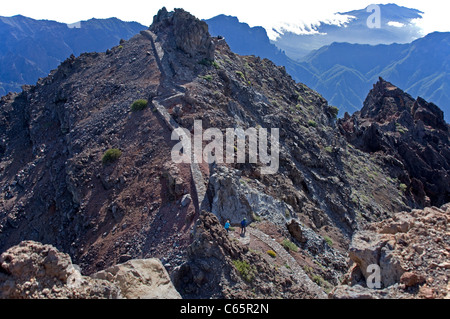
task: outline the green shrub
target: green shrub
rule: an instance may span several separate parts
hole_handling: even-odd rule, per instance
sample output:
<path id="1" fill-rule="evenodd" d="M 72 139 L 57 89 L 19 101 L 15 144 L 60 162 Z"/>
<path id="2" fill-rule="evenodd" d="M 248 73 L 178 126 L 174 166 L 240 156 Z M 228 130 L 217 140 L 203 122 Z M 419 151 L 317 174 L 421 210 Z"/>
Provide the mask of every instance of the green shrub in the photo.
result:
<path id="1" fill-rule="evenodd" d="M 114 162 L 120 158 L 122 154 L 122 152 L 118 149 L 110 149 L 106 151 L 103 156 L 102 159 L 103 164 L 106 164 Z"/>
<path id="2" fill-rule="evenodd" d="M 399 123 L 395 123 L 396 129 L 396 131 L 400 133 L 400 134 L 404 134 L 408 132 L 408 129 L 403 126 Z"/>
<path id="3" fill-rule="evenodd" d="M 268 250 L 267 253 L 267 254 L 273 258 L 276 258 L 277 254 L 276 256 L 276 252 L 272 250 Z"/>
<path id="4" fill-rule="evenodd" d="M 400 190 L 404 193 L 405 193 L 407 189 L 407 185 L 402 183 L 399 185 Z"/>
<path id="5" fill-rule="evenodd" d="M 138 99 L 140 100 L 136 100 L 131 106 L 131 110 L 134 111 L 140 111 L 144 109 L 148 106 L 148 101 L 144 99 Z"/>
<path id="6" fill-rule="evenodd" d="M 311 120 L 308 121 L 308 126 L 313 127 L 317 127 L 317 123 L 315 121 Z"/>
<path id="7" fill-rule="evenodd" d="M 331 238 L 327 236 L 324 236 L 324 239 L 329 246 L 331 247 L 333 246 L 333 242 Z"/>
<path id="8" fill-rule="evenodd" d="M 245 81 L 246 79 L 246 78 L 243 72 L 239 71 L 236 71 L 236 75 L 238 75 L 241 79 Z"/>
<path id="9" fill-rule="evenodd" d="M 288 239 L 284 239 L 282 243 L 283 246 L 286 250 L 291 251 L 297 252 L 299 248 L 292 242 Z"/>
<path id="10" fill-rule="evenodd" d="M 212 64 L 213 67 L 214 65 L 214 68 L 218 70 L 219 68 L 220 70 L 220 68 L 219 64 L 215 61 L 212 61 L 211 65 Z"/>
<path id="11" fill-rule="evenodd" d="M 320 275 L 314 274 L 312 277 L 312 279 L 317 285 L 322 286 L 323 286 L 324 280 Z"/>
<path id="12" fill-rule="evenodd" d="M 206 75 L 204 76 L 200 76 L 200 78 L 204 79 L 209 82 L 211 82 L 213 79 L 214 78 L 210 75 Z"/>
<path id="13" fill-rule="evenodd" d="M 256 269 L 254 266 L 250 266 L 249 262 L 238 260 L 234 260 L 232 261 L 234 266 L 241 276 L 245 281 L 250 282 L 252 281 L 256 273 Z"/>

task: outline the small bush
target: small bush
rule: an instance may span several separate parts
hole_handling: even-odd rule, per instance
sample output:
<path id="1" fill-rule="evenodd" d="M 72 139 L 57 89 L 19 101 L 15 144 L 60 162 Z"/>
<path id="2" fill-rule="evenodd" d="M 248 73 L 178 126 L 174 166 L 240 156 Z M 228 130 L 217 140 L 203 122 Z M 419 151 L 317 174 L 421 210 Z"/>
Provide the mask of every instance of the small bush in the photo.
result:
<path id="1" fill-rule="evenodd" d="M 269 250 L 268 249 L 267 254 L 273 258 L 276 258 L 277 255 L 276 255 L 275 251 L 271 250 Z"/>
<path id="2" fill-rule="evenodd" d="M 331 247 L 333 246 L 333 242 L 331 238 L 327 236 L 324 236 L 324 239 L 327 244 Z"/>
<path id="3" fill-rule="evenodd" d="M 245 81 L 246 79 L 246 78 L 243 72 L 239 71 L 236 71 L 236 75 L 240 77 L 241 79 Z"/>
<path id="4" fill-rule="evenodd" d="M 148 106 L 148 101 L 144 99 L 138 99 L 140 100 L 136 100 L 131 106 L 131 110 L 134 111 L 140 111 L 144 109 Z"/>
<path id="5" fill-rule="evenodd" d="M 402 183 L 402 184 L 399 185 L 400 190 L 404 193 L 407 191 L 407 185 Z"/>
<path id="6" fill-rule="evenodd" d="M 396 131 L 400 133 L 400 134 L 404 134 L 408 132 L 408 129 L 403 126 L 399 123 L 397 123 L 395 124 L 396 128 Z"/>
<path id="7" fill-rule="evenodd" d="M 317 127 L 317 123 L 315 121 L 311 120 L 308 121 L 308 126 L 313 127 Z"/>
<path id="8" fill-rule="evenodd" d="M 111 163 L 116 161 L 117 160 L 121 157 L 122 153 L 119 149 L 109 149 L 109 150 L 105 152 L 102 158 L 102 163 L 105 164 Z"/>
<path id="9" fill-rule="evenodd" d="M 232 260 L 234 266 L 241 276 L 245 281 L 250 282 L 252 281 L 254 277 L 256 272 L 256 268 L 254 266 L 250 266 L 249 262 L 237 260 Z"/>
<path id="10" fill-rule="evenodd" d="M 282 243 L 283 246 L 286 250 L 291 251 L 297 252 L 299 248 L 293 243 L 288 239 L 284 239 Z"/>
<path id="11" fill-rule="evenodd" d="M 201 78 L 207 80 L 205 81 L 211 82 L 213 79 L 214 78 L 210 75 L 206 75 L 204 76 L 200 76 Z"/>
<path id="12" fill-rule="evenodd" d="M 220 70 L 220 68 L 219 64 L 215 61 L 212 61 L 211 65 L 212 64 L 213 67 L 214 65 L 214 68 L 218 70 L 219 68 Z"/>

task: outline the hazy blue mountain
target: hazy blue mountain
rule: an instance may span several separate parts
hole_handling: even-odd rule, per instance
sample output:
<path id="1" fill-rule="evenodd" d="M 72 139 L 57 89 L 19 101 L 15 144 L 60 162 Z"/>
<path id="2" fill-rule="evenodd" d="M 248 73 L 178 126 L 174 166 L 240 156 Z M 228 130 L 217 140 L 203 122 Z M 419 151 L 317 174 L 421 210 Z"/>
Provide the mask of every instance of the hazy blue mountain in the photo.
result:
<path id="1" fill-rule="evenodd" d="M 304 83 L 321 94 L 333 105 L 337 106 L 341 110 L 340 115 L 346 112 L 353 113 L 361 108 L 365 98 L 372 87 L 378 80 L 379 76 L 404 88 L 407 92 L 415 97 L 419 96 L 438 105 L 444 112 L 448 123 L 450 118 L 450 33 L 433 33 L 407 44 L 373 45 L 363 44 L 333 43 L 311 52 L 300 62 L 294 61 L 272 44 L 263 28 L 251 28 L 234 17 L 219 16 L 206 21 L 210 27 L 211 35 L 221 35 L 225 37 L 232 50 L 240 54 L 250 54 L 270 59 L 279 65 L 285 66 L 287 70 L 295 80 Z M 405 21 L 399 16 L 397 21 Z M 388 15 L 387 19 L 394 19 Z M 408 15 L 405 19 L 412 18 Z"/>
<path id="2" fill-rule="evenodd" d="M 118 44 L 121 39 L 128 39 L 147 27 L 135 22 L 124 22 L 116 18 L 104 19 L 93 19 L 81 22 L 71 29 L 67 24 L 45 20 L 36 20 L 19 15 L 12 17 L 0 17 L 0 96 L 10 91 L 19 91 L 22 84 L 34 84 L 38 78 L 48 75 L 49 71 L 55 68 L 64 60 L 72 54 L 78 55 L 84 52 L 103 51 Z"/>
<path id="3" fill-rule="evenodd" d="M 368 18 L 372 15 L 372 11 L 367 12 L 366 8 L 337 14 L 353 17 L 343 25 L 338 25 L 327 22 L 321 22 L 317 25 L 306 31 L 312 31 L 316 34 L 297 34 L 290 32 L 286 32 L 279 30 L 279 37 L 273 43 L 278 47 L 285 51 L 288 56 L 296 60 L 300 60 L 310 52 L 335 42 L 341 42 L 378 45 L 376 44 L 409 43 L 422 36 L 420 28 L 412 22 L 415 19 L 420 19 L 423 13 L 418 10 L 399 6 L 395 4 L 388 4 L 384 5 L 379 5 L 380 11 L 381 23 L 380 28 L 369 28 L 367 24 Z"/>
<path id="4" fill-rule="evenodd" d="M 304 83 L 321 93 L 332 104 L 338 106 L 341 110 L 351 113 L 360 109 L 367 93 L 380 76 L 390 82 L 397 84 L 414 97 L 421 97 L 439 106 L 444 112 L 446 121 L 450 121 L 450 33 L 441 33 L 437 32 L 428 35 L 409 44 L 379 45 L 375 46 L 358 44 L 336 43 L 324 47 L 312 53 L 301 63 L 307 71 L 302 75 L 296 75 L 303 79 Z"/>

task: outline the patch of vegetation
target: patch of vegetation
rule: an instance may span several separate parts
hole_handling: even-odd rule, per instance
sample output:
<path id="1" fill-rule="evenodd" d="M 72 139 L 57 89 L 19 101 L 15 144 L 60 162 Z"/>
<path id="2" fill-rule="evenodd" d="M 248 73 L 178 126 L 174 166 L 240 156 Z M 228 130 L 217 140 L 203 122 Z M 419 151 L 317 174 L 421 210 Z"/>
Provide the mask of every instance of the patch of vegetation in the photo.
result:
<path id="1" fill-rule="evenodd" d="M 312 120 L 309 120 L 308 122 L 308 126 L 313 127 L 317 128 L 316 127 L 318 126 L 316 122 Z"/>
<path id="2" fill-rule="evenodd" d="M 408 130 L 408 129 L 404 127 L 399 123 L 395 123 L 396 129 L 396 131 L 400 133 L 400 134 L 404 134 L 409 131 Z"/>
<path id="3" fill-rule="evenodd" d="M 276 258 L 277 257 L 276 252 L 272 250 L 268 250 L 267 253 L 267 254 L 273 258 Z"/>
<path id="4" fill-rule="evenodd" d="M 402 183 L 399 185 L 399 187 L 402 192 L 402 193 L 406 193 L 407 189 L 408 188 L 406 184 Z"/>
<path id="5" fill-rule="evenodd" d="M 211 82 L 213 79 L 214 78 L 210 75 L 206 75 L 204 76 L 200 76 L 200 78 L 204 79 L 209 82 Z"/>
<path id="6" fill-rule="evenodd" d="M 299 248 L 292 242 L 289 239 L 285 238 L 282 243 L 282 245 L 287 251 L 291 251 L 298 252 Z"/>
<path id="7" fill-rule="evenodd" d="M 333 152 L 333 148 L 330 146 L 328 146 L 324 148 L 325 151 L 329 153 L 332 153 Z"/>
<path id="8" fill-rule="evenodd" d="M 236 75 L 237 75 L 244 81 L 246 81 L 246 78 L 243 72 L 239 71 L 236 71 Z"/>
<path id="9" fill-rule="evenodd" d="M 140 100 L 136 100 L 131 106 L 131 109 L 133 112 L 140 111 L 144 109 L 148 106 L 148 101 L 144 99 L 138 99 Z"/>
<path id="10" fill-rule="evenodd" d="M 312 276 L 312 280 L 317 284 L 320 286 L 324 285 L 323 284 L 324 280 L 320 275 L 315 274 Z"/>
<path id="11" fill-rule="evenodd" d="M 331 247 L 333 246 L 333 242 L 331 238 L 327 236 L 324 236 L 324 239 L 327 244 Z"/>
<path id="12" fill-rule="evenodd" d="M 121 157 L 122 153 L 119 149 L 108 149 L 104 154 L 102 158 L 102 163 L 104 164 L 108 164 L 116 161 Z"/>
<path id="13" fill-rule="evenodd" d="M 239 260 L 233 260 L 232 262 L 234 266 L 243 279 L 248 282 L 252 282 L 253 278 L 254 278 L 256 273 L 256 269 L 255 267 L 250 265 L 248 262 Z"/>
<path id="14" fill-rule="evenodd" d="M 317 274 L 313 274 L 311 279 L 318 285 L 322 287 L 325 291 L 327 293 L 328 293 L 332 290 L 333 286 L 321 276 Z"/>

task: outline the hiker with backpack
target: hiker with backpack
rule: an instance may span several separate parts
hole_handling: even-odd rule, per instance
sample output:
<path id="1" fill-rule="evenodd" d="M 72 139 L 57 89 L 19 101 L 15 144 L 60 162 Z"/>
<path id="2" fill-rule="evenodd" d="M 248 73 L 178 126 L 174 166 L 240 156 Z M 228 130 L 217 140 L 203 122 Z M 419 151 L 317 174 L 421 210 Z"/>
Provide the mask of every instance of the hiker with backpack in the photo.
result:
<path id="1" fill-rule="evenodd" d="M 231 224 L 230 226 L 230 222 L 228 219 L 227 222 L 225 224 L 225 228 L 227 232 L 228 235 L 229 231 Z"/>

